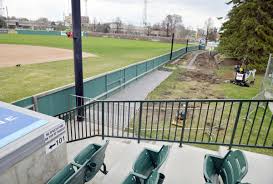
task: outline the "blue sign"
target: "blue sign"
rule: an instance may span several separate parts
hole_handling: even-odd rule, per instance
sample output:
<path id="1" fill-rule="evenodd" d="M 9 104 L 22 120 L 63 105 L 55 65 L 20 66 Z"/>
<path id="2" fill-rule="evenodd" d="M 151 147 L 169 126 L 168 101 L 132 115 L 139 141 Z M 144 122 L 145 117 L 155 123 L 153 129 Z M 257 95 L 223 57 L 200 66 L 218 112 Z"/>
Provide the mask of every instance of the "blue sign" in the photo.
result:
<path id="1" fill-rule="evenodd" d="M 18 112 L 0 107 L 0 148 L 27 134 L 34 130 L 46 124 L 48 122 L 44 120 L 43 120 Z"/>

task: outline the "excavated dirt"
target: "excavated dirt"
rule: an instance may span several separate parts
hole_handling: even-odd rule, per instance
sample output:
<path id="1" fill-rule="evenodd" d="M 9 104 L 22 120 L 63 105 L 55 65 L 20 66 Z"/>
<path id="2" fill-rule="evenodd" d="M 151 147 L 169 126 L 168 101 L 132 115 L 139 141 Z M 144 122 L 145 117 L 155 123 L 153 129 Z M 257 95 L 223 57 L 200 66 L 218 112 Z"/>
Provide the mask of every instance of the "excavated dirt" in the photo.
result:
<path id="1" fill-rule="evenodd" d="M 213 56 L 210 56 L 208 52 L 199 55 L 194 62 L 194 69 L 189 68 L 186 70 L 179 72 L 178 78 L 177 80 L 179 81 L 186 82 L 189 87 L 185 88 L 185 94 L 187 94 L 180 98 L 200 98 L 207 99 L 211 98 L 220 99 L 225 99 L 224 95 L 214 94 L 215 93 L 211 90 L 213 85 L 223 83 L 225 78 L 221 78 L 217 76 L 215 72 L 218 68 L 218 65 L 215 60 Z"/>
<path id="2" fill-rule="evenodd" d="M 194 80 L 200 82 L 207 82 L 211 84 L 218 84 L 222 82 L 222 79 L 218 78 L 214 71 L 214 69 L 217 69 L 218 67 L 214 59 L 214 57 L 210 56 L 209 53 L 203 53 L 198 56 L 195 61 L 194 64 L 196 67 L 196 69 L 192 70 L 188 69 L 187 71 L 181 73 L 179 81 L 192 81 Z"/>
<path id="3" fill-rule="evenodd" d="M 180 81 L 192 81 L 194 80 L 200 82 L 207 82 L 211 84 L 219 84 L 223 81 L 221 79 L 216 76 L 213 72 L 206 72 L 202 70 L 193 71 L 189 71 L 189 70 L 185 72 L 180 76 Z"/>

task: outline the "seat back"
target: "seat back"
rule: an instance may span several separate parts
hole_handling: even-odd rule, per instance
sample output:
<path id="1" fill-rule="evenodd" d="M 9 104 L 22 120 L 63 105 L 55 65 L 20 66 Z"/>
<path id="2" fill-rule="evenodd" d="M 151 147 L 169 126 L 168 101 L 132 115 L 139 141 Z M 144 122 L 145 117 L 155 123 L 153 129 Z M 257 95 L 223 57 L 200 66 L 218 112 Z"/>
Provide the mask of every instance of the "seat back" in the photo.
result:
<path id="1" fill-rule="evenodd" d="M 89 161 L 91 159 L 95 152 L 99 150 L 102 146 L 100 145 L 95 144 L 91 144 L 89 145 L 85 148 L 74 158 L 74 162 L 81 165 L 85 164 L 85 162 Z"/>
<path id="2" fill-rule="evenodd" d="M 142 151 L 135 162 L 133 167 L 133 171 L 136 173 L 142 174 L 143 175 L 147 177 L 151 174 L 152 171 L 155 167 L 150 156 L 150 151 L 146 149 Z"/>
<path id="3" fill-rule="evenodd" d="M 158 170 L 166 160 L 168 156 L 170 148 L 170 146 L 163 145 L 160 150 L 155 156 L 155 158 L 153 158 L 155 163 L 156 163 L 156 166 L 155 170 Z"/>
<path id="4" fill-rule="evenodd" d="M 143 150 L 136 161 L 133 167 L 134 172 L 141 174 L 147 177 L 151 174 L 153 170 L 155 170 L 157 171 L 165 161 L 167 159 L 170 147 L 165 145 L 163 145 L 160 150 L 161 151 L 156 152 L 148 149 Z"/>
<path id="5" fill-rule="evenodd" d="M 46 183 L 49 184 L 84 184 L 84 177 L 81 176 L 84 175 L 84 171 L 82 168 L 74 166 L 73 164 L 69 164 L 60 171 Z"/>
<path id="6" fill-rule="evenodd" d="M 224 183 L 225 184 L 236 184 L 237 182 L 241 182 L 241 181 L 248 171 L 248 164 L 245 155 L 239 150 L 235 150 L 237 151 L 230 151 L 225 157 L 222 165 L 220 169 L 219 173 Z"/>
<path id="7" fill-rule="evenodd" d="M 74 158 L 74 162 L 69 163 L 69 164 L 60 171 L 52 178 L 51 178 L 47 184 L 83 184 L 86 182 L 90 181 L 97 173 L 100 169 L 104 162 L 106 148 L 109 143 L 109 141 L 105 141 L 107 142 L 102 146 L 94 144 L 92 144 L 88 146 L 83 150 Z"/>
<path id="8" fill-rule="evenodd" d="M 102 166 L 104 162 L 105 156 L 105 152 L 107 147 L 109 143 L 109 141 L 105 141 L 107 142 L 102 146 L 94 153 L 86 164 L 86 165 L 88 168 L 87 172 L 86 173 L 86 182 L 90 181 L 97 173 L 100 169 Z M 100 145 L 96 145 L 94 146 L 98 146 Z"/>

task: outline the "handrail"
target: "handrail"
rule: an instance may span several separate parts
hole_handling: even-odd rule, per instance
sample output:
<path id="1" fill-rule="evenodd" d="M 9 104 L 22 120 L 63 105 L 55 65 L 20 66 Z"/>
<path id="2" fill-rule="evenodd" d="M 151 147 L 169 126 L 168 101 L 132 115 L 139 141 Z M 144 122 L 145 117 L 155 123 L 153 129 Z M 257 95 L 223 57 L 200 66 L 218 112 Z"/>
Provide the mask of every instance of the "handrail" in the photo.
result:
<path id="1" fill-rule="evenodd" d="M 187 99 L 183 100 L 152 100 L 114 101 L 100 100 L 94 101 L 56 116 L 66 121 L 68 142 L 72 142 L 96 136 L 117 138 L 132 139 L 141 142 L 142 140 L 155 141 L 162 141 L 178 143 L 181 146 L 188 144 L 221 145 L 231 147 L 245 147 L 254 148 L 273 149 L 273 115 L 269 107 L 273 100 L 225 99 Z M 77 121 L 77 111 L 80 109 L 84 110 L 84 114 L 83 121 Z M 251 111 L 255 111 L 254 115 L 249 116 Z M 260 105 L 265 104 L 265 109 Z"/>

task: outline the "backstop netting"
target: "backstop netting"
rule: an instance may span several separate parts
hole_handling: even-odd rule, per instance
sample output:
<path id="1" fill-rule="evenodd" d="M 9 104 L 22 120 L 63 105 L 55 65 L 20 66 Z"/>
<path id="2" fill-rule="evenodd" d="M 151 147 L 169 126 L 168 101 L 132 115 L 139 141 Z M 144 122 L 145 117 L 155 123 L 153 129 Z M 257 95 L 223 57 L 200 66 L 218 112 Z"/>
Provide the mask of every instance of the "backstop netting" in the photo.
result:
<path id="1" fill-rule="evenodd" d="M 260 93 L 257 95 L 257 99 L 273 99 L 273 61 L 272 54 L 270 54 L 267 67 L 263 81 L 262 81 Z"/>
<path id="2" fill-rule="evenodd" d="M 273 99 L 273 61 L 272 54 L 270 54 L 266 71 L 264 77 L 263 81 L 262 79 L 260 90 L 258 94 L 251 99 L 254 100 L 260 100 Z M 249 112 L 249 113 L 246 118 L 248 121 L 252 121 L 252 119 L 255 113 L 257 113 L 260 108 L 270 110 L 273 114 L 273 102 L 272 104 L 271 102 L 267 104 L 263 103 L 259 103 L 258 105 L 254 103 L 250 105 Z"/>

